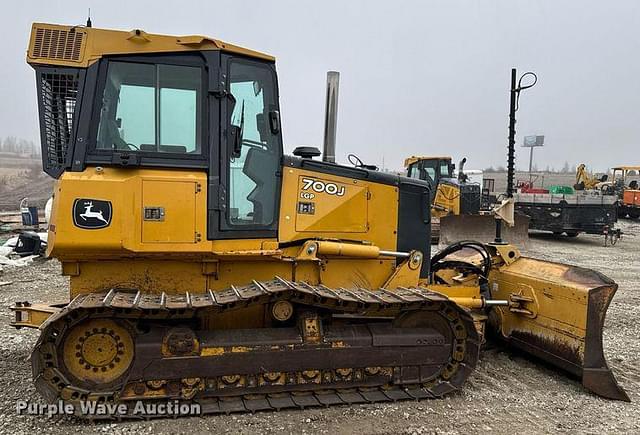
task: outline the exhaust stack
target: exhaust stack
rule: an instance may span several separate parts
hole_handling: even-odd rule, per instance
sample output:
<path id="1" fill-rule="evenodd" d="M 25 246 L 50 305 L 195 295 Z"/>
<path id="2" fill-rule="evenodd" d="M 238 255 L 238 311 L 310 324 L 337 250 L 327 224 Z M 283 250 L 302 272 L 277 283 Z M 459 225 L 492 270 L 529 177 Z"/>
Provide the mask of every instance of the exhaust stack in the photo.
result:
<path id="1" fill-rule="evenodd" d="M 322 161 L 335 163 L 336 138 L 337 120 L 339 81 L 339 72 L 335 71 L 328 71 L 327 74 L 326 100 L 325 117 L 324 138 L 323 153 Z"/>

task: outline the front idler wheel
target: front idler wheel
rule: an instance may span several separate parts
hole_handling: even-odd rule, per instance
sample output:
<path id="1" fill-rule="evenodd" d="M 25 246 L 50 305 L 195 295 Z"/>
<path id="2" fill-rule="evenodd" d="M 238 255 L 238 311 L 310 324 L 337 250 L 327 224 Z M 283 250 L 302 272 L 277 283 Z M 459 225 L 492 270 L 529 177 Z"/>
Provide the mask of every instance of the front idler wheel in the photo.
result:
<path id="1" fill-rule="evenodd" d="M 134 339 L 128 327 L 123 323 L 110 319 L 90 319 L 71 327 L 64 338 L 63 351 L 61 358 L 62 367 L 85 388 L 92 390 L 100 390 L 121 384 L 134 359 Z"/>

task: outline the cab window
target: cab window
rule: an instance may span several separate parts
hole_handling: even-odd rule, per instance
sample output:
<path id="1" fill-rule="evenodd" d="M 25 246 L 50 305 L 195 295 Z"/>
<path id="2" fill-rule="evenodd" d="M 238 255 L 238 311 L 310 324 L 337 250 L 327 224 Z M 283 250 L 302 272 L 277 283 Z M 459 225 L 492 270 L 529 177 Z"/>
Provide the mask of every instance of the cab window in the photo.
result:
<path id="1" fill-rule="evenodd" d="M 430 160 L 423 160 L 422 162 L 423 166 L 422 171 L 423 169 L 423 174 L 422 179 L 432 183 L 437 179 L 436 169 L 437 167 L 437 162 Z"/>
<path id="2" fill-rule="evenodd" d="M 409 174 L 408 174 L 410 178 L 419 179 L 420 179 L 420 170 L 418 166 L 419 163 L 413 163 L 415 164 L 411 164 L 409 168 Z"/>
<path id="3" fill-rule="evenodd" d="M 440 177 L 449 178 L 451 178 L 451 175 L 449 171 L 450 170 L 450 166 L 448 162 L 444 161 L 440 163 Z"/>
<path id="4" fill-rule="evenodd" d="M 122 150 L 134 152 L 188 154 L 200 154 L 202 148 L 200 131 L 202 123 L 202 73 L 200 68 L 190 66 L 121 62 L 113 61 L 108 64 L 107 76 L 102 98 L 96 146 L 97 150 Z"/>
<path id="5" fill-rule="evenodd" d="M 277 97 L 275 77 L 269 66 L 255 62 L 231 60 L 229 77 L 231 98 L 230 117 L 229 123 L 235 134 L 230 138 L 228 169 L 228 191 L 227 223 L 232 227 L 269 226 L 273 224 L 276 216 L 277 196 L 277 180 L 276 175 L 280 167 L 281 147 L 279 133 L 279 125 L 274 124 L 277 113 Z"/>

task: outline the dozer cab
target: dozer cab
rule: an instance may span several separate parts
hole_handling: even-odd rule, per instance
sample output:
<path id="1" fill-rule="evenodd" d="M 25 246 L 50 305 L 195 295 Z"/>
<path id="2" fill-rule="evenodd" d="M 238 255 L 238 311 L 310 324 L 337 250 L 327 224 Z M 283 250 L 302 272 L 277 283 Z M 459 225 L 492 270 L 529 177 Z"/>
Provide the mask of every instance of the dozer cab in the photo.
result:
<path id="1" fill-rule="evenodd" d="M 313 159 L 309 148 L 284 156 L 274 57 L 203 36 L 172 36 L 35 23 L 32 29 L 27 61 L 36 71 L 44 170 L 56 180 L 47 254 L 62 261 L 62 273 L 70 278 L 69 302 L 61 305 L 16 303 L 14 327 L 39 327 L 41 334 L 30 356 L 34 381 L 39 393 L 50 402 L 121 404 L 173 401 L 197 405 L 202 414 L 440 397 L 461 388 L 476 366 L 485 329 L 490 328 L 506 341 L 579 377 L 586 388 L 607 398 L 629 400 L 606 365 L 602 349 L 602 328 L 607 307 L 618 285 L 599 273 L 582 268 L 521 257 L 516 246 L 467 242 L 449 247 L 430 259 L 430 186 L 425 181 Z"/>

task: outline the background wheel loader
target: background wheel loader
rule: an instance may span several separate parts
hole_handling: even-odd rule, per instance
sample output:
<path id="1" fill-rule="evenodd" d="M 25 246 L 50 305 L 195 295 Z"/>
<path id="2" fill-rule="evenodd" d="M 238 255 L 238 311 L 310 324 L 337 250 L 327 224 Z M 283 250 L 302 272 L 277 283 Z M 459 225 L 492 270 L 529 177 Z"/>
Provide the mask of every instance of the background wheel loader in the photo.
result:
<path id="1" fill-rule="evenodd" d="M 172 36 L 36 23 L 32 29 L 27 59 L 36 71 L 44 170 L 56 180 L 47 254 L 61 260 L 63 273 L 70 278 L 69 302 L 62 305 L 15 304 L 15 327 L 40 327 L 41 334 L 30 357 L 36 388 L 47 401 L 118 403 L 173 401 L 200 405 L 202 414 L 439 397 L 460 389 L 476 365 L 486 326 L 495 329 L 504 340 L 577 376 L 588 389 L 607 398 L 629 400 L 606 365 L 602 349 L 602 328 L 607 307 L 618 286 L 592 270 L 521 257 L 515 246 L 466 242 L 449 247 L 429 260 L 430 186 L 424 181 L 312 159 L 317 150 L 300 148 L 291 156 L 284 156 L 274 57 L 203 36 Z M 336 155 L 329 139 L 323 157 Z M 327 115 L 335 127 L 335 112 Z M 330 86 L 328 98 L 338 96 Z"/>

